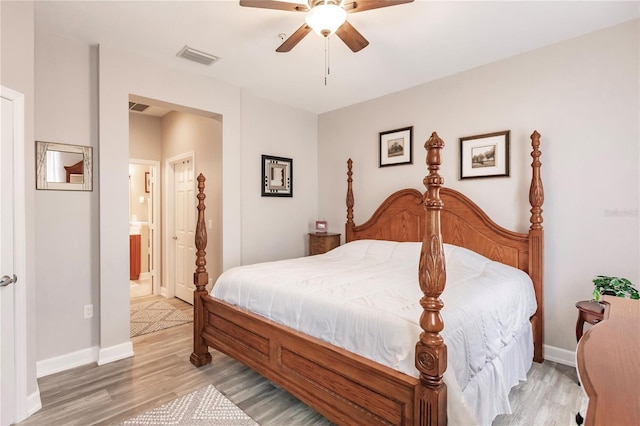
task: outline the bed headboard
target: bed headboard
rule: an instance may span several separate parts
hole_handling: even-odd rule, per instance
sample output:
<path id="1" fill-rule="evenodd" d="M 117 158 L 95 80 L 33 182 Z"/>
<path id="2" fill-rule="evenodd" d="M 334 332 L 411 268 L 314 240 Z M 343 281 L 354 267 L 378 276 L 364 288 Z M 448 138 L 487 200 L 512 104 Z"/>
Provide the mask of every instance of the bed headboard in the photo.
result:
<path id="1" fill-rule="evenodd" d="M 444 205 L 440 217 L 443 242 L 468 248 L 493 260 L 513 266 L 528 272 L 528 234 L 512 232 L 496 224 L 472 201 L 460 192 L 447 188 L 441 188 L 439 193 Z M 422 242 L 424 235 L 424 222 L 425 218 L 422 193 L 415 189 L 403 189 L 392 194 L 380 205 L 371 218 L 364 223 L 356 226 L 352 221 L 346 223 L 346 242 L 364 239 Z"/>
<path id="2" fill-rule="evenodd" d="M 346 242 L 367 239 L 397 241 L 406 242 L 410 241 L 421 242 L 424 232 L 424 222 L 425 218 L 422 193 L 415 189 L 403 189 L 392 194 L 379 206 L 371 218 L 364 223 L 356 226 L 352 219 L 347 221 L 346 228 Z M 353 212 L 353 204 L 347 209 Z M 351 193 L 351 183 L 347 190 Z"/>

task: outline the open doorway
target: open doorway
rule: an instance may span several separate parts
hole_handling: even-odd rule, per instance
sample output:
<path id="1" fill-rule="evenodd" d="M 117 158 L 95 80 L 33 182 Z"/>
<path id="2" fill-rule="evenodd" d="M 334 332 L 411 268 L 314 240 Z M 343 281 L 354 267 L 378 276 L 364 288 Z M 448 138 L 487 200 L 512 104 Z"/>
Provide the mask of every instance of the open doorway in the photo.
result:
<path id="1" fill-rule="evenodd" d="M 160 163 L 156 161 L 131 159 L 129 166 L 129 218 L 130 278 L 130 298 L 159 294 L 158 276 L 159 254 L 159 240 L 158 235 L 159 187 L 156 183 Z"/>

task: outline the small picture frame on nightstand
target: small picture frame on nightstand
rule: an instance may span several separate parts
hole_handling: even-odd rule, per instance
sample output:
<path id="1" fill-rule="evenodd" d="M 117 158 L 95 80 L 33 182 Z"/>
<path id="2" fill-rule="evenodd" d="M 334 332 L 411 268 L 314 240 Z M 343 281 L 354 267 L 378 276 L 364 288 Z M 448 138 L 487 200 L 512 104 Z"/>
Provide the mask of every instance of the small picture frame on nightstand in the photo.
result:
<path id="1" fill-rule="evenodd" d="M 318 233 L 326 233 L 327 231 L 327 222 L 323 220 L 317 220 L 315 223 L 315 232 Z"/>

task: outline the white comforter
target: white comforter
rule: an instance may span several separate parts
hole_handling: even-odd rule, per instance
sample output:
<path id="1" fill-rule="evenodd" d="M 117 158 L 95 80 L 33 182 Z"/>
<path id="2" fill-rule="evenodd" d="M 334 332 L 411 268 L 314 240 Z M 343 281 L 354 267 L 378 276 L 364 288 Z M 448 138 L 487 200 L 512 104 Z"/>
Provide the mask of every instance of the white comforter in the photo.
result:
<path id="1" fill-rule="evenodd" d="M 414 365 L 414 348 L 420 333 L 419 320 L 422 310 L 418 300 L 422 297 L 417 275 L 421 244 L 364 240 L 348 243 L 322 255 L 250 265 L 230 269 L 221 275 L 213 288 L 212 296 L 226 301 L 415 377 L 419 374 Z M 510 412 L 507 397 L 509 388 L 526 376 L 532 354 L 529 318 L 537 309 L 531 279 L 522 271 L 488 259 L 467 249 L 445 244 L 447 279 L 446 288 L 441 297 L 445 306 L 442 311 L 445 327 L 442 334 L 448 347 L 448 372 L 445 376 L 451 401 L 459 399 L 457 410 L 464 411 L 466 406 L 473 411 L 477 422 L 487 425 L 497 413 Z M 514 350 L 518 366 L 503 366 L 503 361 L 512 359 Z M 471 419 L 462 412 L 459 423 L 468 423 Z M 456 416 L 450 407 L 450 423 L 455 423 Z M 485 392 L 494 394 L 486 398 Z"/>

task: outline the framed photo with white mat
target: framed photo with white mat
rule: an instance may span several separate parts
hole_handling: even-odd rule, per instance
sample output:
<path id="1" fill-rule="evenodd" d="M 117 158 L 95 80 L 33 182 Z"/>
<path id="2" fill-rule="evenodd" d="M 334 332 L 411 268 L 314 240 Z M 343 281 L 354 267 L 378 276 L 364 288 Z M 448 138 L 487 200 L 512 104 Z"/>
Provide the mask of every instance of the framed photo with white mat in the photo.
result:
<path id="1" fill-rule="evenodd" d="M 485 177 L 509 177 L 509 148 L 510 130 L 503 131 L 460 138 L 460 179 L 478 178 Z"/>

